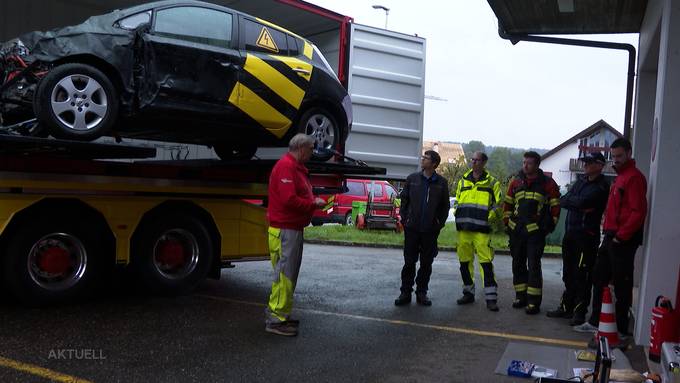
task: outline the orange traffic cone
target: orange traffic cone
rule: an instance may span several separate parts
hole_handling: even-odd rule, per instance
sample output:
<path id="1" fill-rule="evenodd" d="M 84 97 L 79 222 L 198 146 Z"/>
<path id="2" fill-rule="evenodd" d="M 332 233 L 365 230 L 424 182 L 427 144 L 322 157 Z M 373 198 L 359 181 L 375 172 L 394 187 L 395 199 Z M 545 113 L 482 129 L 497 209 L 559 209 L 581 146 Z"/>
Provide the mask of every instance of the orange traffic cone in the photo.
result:
<path id="1" fill-rule="evenodd" d="M 613 347 L 617 346 L 619 342 L 618 334 L 615 316 L 615 310 L 610 290 L 608 286 L 604 286 L 602 293 L 602 305 L 599 320 L 598 330 L 595 336 L 595 341 L 599 341 L 602 336 L 606 337 L 610 346 Z"/>

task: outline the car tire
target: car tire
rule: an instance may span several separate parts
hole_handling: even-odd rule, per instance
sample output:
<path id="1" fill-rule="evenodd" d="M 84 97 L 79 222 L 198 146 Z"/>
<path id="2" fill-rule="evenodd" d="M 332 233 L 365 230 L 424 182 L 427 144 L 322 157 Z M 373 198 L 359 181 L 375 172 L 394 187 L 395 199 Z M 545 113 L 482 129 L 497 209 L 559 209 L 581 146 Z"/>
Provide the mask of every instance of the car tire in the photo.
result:
<path id="1" fill-rule="evenodd" d="M 106 271 L 108 255 L 113 253 L 103 247 L 102 236 L 97 225 L 87 224 L 82 219 L 70 219 L 67 212 L 45 215 L 40 218 L 33 217 L 19 225 L 8 239 L 3 256 L 4 283 L 13 296 L 23 303 L 29 305 L 41 305 L 65 302 L 90 295 L 94 291 L 93 287 Z M 113 266 L 113 255 L 110 262 Z"/>
<path id="2" fill-rule="evenodd" d="M 52 69 L 40 82 L 37 88 L 33 106 L 35 114 L 40 124 L 46 127 L 53 136 L 59 138 L 86 141 L 90 141 L 107 134 L 113 126 L 118 115 L 119 103 L 118 92 L 106 75 L 96 68 L 87 64 L 72 63 L 58 66 Z"/>
<path id="3" fill-rule="evenodd" d="M 313 137 L 315 141 L 315 147 L 322 149 L 337 149 L 341 134 L 340 127 L 335 117 L 329 112 L 323 108 L 313 107 L 302 114 L 298 127 L 298 132 L 307 134 Z M 326 162 L 335 155 L 330 152 L 317 152 L 316 149 L 311 160 Z"/>
<path id="4" fill-rule="evenodd" d="M 214 144 L 214 150 L 218 157 L 223 160 L 246 160 L 250 159 L 254 156 L 257 151 L 257 147 L 253 145 L 236 145 L 227 143 Z"/>
<path id="5" fill-rule="evenodd" d="M 353 226 L 352 214 L 351 209 L 345 216 L 344 220 L 343 225 L 348 226 Z"/>
<path id="6" fill-rule="evenodd" d="M 186 293 L 192 289 L 208 275 L 214 256 L 214 245 L 208 230 L 200 219 L 183 212 L 181 213 L 160 215 L 143 223 L 133 238 L 131 268 L 140 283 L 153 293 L 172 295 Z"/>

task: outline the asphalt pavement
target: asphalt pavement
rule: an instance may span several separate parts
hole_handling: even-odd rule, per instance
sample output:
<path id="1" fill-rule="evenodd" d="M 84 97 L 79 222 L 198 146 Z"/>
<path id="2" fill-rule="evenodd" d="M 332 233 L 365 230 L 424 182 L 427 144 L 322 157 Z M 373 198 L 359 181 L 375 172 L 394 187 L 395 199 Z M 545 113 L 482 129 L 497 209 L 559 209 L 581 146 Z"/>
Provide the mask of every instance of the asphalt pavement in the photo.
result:
<path id="1" fill-rule="evenodd" d="M 271 282 L 271 265 L 267 262 L 237 263 L 236 268 L 223 270 L 221 281 L 205 281 L 191 294 L 178 297 L 147 296 L 123 285 L 90 302 L 47 308 L 24 308 L 8 302 L 0 303 L 0 382 L 151 382 L 496 382 L 527 381 L 494 375 L 493 371 L 508 342 L 519 341 L 573 348 L 585 345 L 590 336 L 573 332 L 566 321 L 546 318 L 545 311 L 557 305 L 562 288 L 560 259 L 543 259 L 544 303 L 541 314 L 532 317 L 510 307 L 513 296 L 510 256 L 498 255 L 494 261 L 499 288 L 500 313 L 489 312 L 485 307 L 481 282 L 477 280 L 477 303 L 465 306 L 455 305 L 461 291 L 459 265 L 454 252 L 441 252 L 435 261 L 430 286 L 431 308 L 415 304 L 397 308 L 393 303 L 399 293 L 402 252 L 396 249 L 326 246 L 306 244 L 296 293 L 294 315 L 301 320 L 299 337 L 287 338 L 264 332 L 264 306 Z"/>

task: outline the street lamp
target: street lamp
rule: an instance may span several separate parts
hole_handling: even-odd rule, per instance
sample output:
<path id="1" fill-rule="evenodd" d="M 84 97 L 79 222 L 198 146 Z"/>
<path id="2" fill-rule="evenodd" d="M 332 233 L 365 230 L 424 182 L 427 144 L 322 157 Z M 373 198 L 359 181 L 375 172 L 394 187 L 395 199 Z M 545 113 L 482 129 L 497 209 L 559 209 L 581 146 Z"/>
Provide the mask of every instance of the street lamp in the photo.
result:
<path id="1" fill-rule="evenodd" d="M 388 17 L 389 11 L 390 9 L 382 5 L 373 5 L 372 7 L 375 9 L 380 9 L 385 11 L 385 29 L 387 29 Z"/>

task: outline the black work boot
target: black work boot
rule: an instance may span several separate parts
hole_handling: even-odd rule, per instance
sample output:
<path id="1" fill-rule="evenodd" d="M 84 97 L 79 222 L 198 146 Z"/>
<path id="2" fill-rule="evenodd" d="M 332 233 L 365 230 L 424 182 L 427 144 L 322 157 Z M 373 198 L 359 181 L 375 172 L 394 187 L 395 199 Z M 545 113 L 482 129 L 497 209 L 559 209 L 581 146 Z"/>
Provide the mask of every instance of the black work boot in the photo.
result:
<path id="1" fill-rule="evenodd" d="M 531 315 L 535 315 L 539 313 L 540 311 L 540 306 L 533 304 L 528 304 L 525 309 L 526 314 Z"/>
<path id="2" fill-rule="evenodd" d="M 469 304 L 474 302 L 475 300 L 475 298 L 473 294 L 469 293 L 464 293 L 462 297 L 457 300 L 457 304 L 460 305 Z"/>
<path id="3" fill-rule="evenodd" d="M 400 306 L 408 304 L 411 302 L 411 293 L 401 292 L 401 293 L 397 299 L 395 299 L 394 303 L 396 306 Z"/>
<path id="4" fill-rule="evenodd" d="M 493 312 L 495 312 L 499 311 L 499 308 L 497 304 L 497 300 L 487 300 L 486 303 L 487 309 Z"/>
<path id="5" fill-rule="evenodd" d="M 564 305 L 561 304 L 557 309 L 549 311 L 546 314 L 547 317 L 554 318 L 563 318 L 568 319 L 572 318 L 573 314 L 573 311 L 566 309 Z"/>
<path id="6" fill-rule="evenodd" d="M 427 293 L 425 292 L 416 292 L 416 302 L 421 305 L 426 306 L 430 306 L 432 305 L 432 301 L 427 297 Z"/>
<path id="7" fill-rule="evenodd" d="M 569 324 L 571 326 L 577 326 L 582 325 L 586 320 L 585 318 L 587 313 L 581 310 L 577 310 L 573 312 L 573 316 L 570 321 Z"/>
<path id="8" fill-rule="evenodd" d="M 527 294 L 525 293 L 516 293 L 516 297 L 512 304 L 512 307 L 517 309 L 526 307 L 527 303 Z"/>

